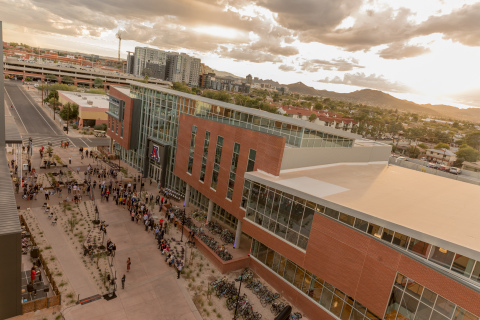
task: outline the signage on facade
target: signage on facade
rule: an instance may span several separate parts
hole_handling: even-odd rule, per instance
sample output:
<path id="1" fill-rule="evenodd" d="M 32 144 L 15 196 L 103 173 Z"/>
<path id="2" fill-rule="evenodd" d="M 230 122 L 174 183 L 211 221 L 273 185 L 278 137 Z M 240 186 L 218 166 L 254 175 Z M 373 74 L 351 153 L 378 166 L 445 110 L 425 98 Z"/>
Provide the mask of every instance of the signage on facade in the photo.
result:
<path id="1" fill-rule="evenodd" d="M 159 152 L 159 147 L 156 145 L 152 144 L 152 148 L 150 154 L 150 158 L 158 162 L 160 161 Z"/>

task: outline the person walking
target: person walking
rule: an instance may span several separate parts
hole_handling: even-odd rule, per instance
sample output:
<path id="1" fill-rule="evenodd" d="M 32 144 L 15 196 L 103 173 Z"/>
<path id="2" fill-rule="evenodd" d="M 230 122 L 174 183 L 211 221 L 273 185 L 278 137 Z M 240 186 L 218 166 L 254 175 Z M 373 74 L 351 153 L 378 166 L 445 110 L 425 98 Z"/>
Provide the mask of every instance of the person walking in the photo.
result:
<path id="1" fill-rule="evenodd" d="M 131 261 L 130 256 L 127 260 L 127 272 L 131 271 L 130 270 L 131 265 Z"/>
<path id="2" fill-rule="evenodd" d="M 122 284 L 122 289 L 124 289 L 125 285 L 126 275 L 124 274 L 121 280 Z"/>

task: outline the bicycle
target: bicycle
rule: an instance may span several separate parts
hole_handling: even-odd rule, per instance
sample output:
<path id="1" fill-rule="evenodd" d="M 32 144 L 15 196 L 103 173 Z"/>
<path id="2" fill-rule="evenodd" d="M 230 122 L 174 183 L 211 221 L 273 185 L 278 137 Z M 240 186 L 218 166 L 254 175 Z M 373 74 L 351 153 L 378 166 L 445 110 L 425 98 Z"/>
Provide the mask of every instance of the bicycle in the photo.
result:
<path id="1" fill-rule="evenodd" d="M 302 318 L 303 317 L 302 314 L 298 313 L 300 312 L 296 312 L 292 314 L 291 313 L 290 318 L 292 320 L 298 320 Z"/>

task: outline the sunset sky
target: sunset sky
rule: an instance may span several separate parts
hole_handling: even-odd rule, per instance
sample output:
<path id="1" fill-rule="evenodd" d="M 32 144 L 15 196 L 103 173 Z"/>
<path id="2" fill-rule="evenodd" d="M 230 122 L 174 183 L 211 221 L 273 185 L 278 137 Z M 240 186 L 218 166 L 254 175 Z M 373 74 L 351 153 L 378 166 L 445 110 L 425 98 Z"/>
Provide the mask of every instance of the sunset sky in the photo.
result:
<path id="1" fill-rule="evenodd" d="M 243 77 L 247 74 L 288 84 L 300 81 L 315 88 L 346 92 L 367 88 L 382 90 L 397 97 L 421 103 L 446 103 L 459 106 L 480 106 L 480 1 L 456 0 L 250 0 L 101 0 L 0 0 L 0 18 L 4 23 L 4 40 L 26 43 L 35 46 L 112 56 L 117 56 L 118 44 L 115 35 L 120 29 L 123 35 L 122 58 L 136 46 L 149 46 L 164 50 L 185 52 L 198 57 L 211 68 L 230 72 Z"/>

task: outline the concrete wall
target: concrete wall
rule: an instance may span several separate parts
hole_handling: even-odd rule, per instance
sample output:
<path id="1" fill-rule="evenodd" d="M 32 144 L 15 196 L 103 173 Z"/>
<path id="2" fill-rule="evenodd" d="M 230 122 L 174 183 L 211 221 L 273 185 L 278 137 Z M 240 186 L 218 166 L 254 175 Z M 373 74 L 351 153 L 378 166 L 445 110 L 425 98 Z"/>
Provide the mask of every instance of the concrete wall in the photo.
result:
<path id="1" fill-rule="evenodd" d="M 388 161 L 391 151 L 391 145 L 386 145 L 384 146 L 365 146 L 349 148 L 285 148 L 285 149 L 281 166 L 281 170 L 315 166 L 335 163 L 350 162 L 365 162 Z"/>
<path id="2" fill-rule="evenodd" d="M 21 293 L 21 235 L 20 232 L 17 233 L 4 234 L 0 235 L 0 257 L 2 257 L 2 263 L 0 263 L 0 319 L 5 319 L 22 314 Z"/>

